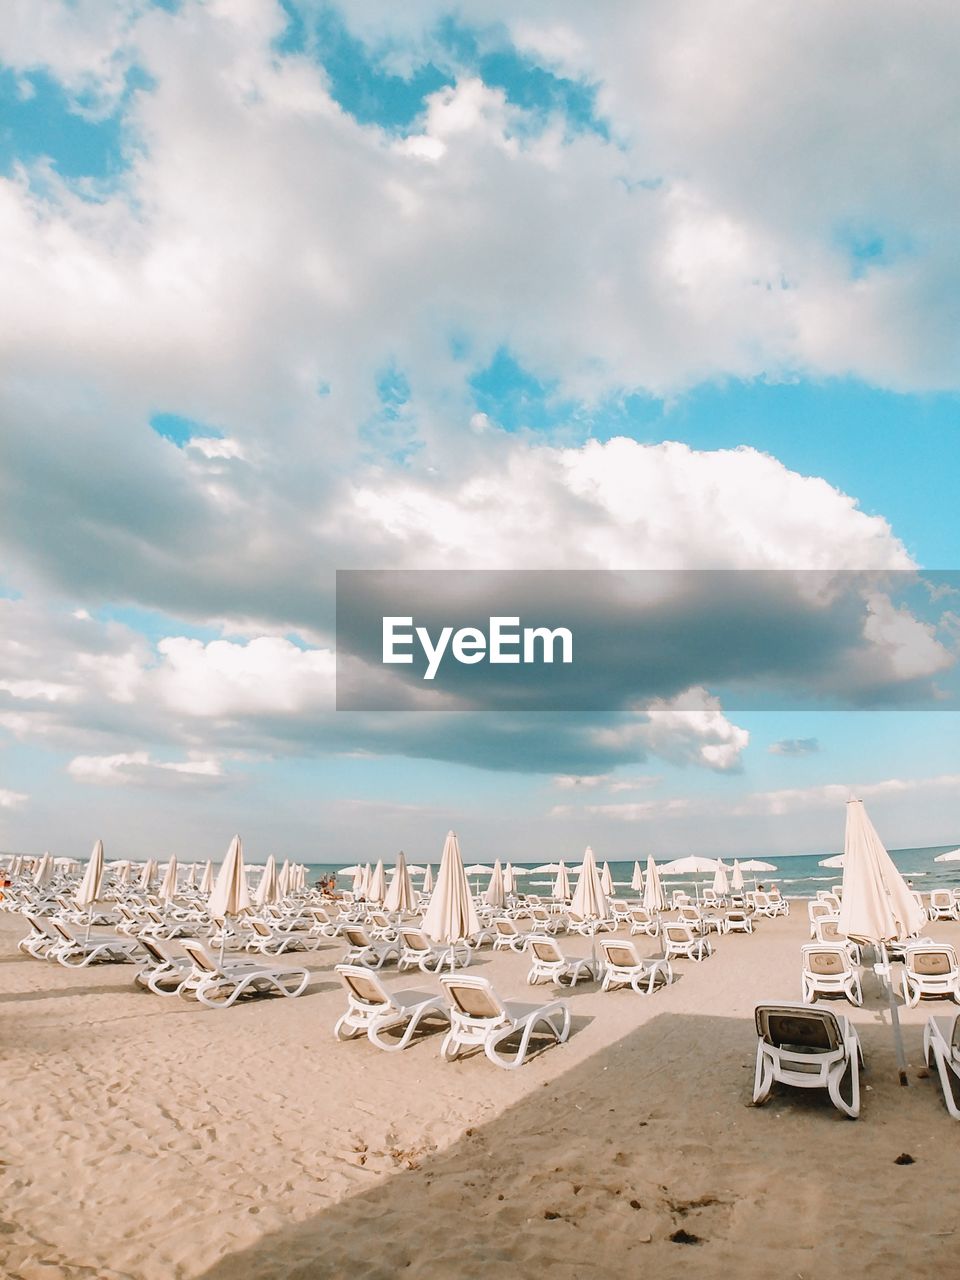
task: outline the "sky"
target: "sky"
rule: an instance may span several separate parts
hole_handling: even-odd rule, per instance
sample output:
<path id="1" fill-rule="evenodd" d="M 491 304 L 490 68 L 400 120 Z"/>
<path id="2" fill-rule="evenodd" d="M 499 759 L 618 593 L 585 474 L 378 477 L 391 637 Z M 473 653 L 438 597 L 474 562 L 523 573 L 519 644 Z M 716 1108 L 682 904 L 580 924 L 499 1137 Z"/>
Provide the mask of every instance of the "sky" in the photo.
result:
<path id="1" fill-rule="evenodd" d="M 575 858 L 589 842 L 601 858 L 834 851 L 842 845 L 845 798 L 861 795 L 889 848 L 960 843 L 960 727 L 952 687 L 960 645 L 958 597 L 922 585 L 960 566 L 957 499 L 960 468 L 959 13 L 948 3 L 659 0 L 588 7 L 570 0 L 321 4 L 303 0 L 8 0 L 0 16 L 0 849 L 82 856 L 102 837 L 109 857 L 217 857 L 238 830 L 250 859 L 436 858 L 452 826 L 469 860 Z M 615 706 L 544 712 L 481 708 L 455 695 L 443 709 L 336 710 L 335 572 L 341 570 L 780 570 L 783 608 L 765 600 L 781 687 L 802 678 L 835 695 L 830 706 L 796 699 L 739 700 L 718 675 L 737 657 L 714 601 L 676 642 L 669 683 L 654 669 Z M 863 572 L 853 612 L 824 607 L 802 586 L 805 573 Z M 914 581 L 940 604 L 930 616 L 890 584 Z M 361 685 L 383 677 L 354 652 L 339 662 Z M 867 683 L 884 695 L 864 710 Z"/>

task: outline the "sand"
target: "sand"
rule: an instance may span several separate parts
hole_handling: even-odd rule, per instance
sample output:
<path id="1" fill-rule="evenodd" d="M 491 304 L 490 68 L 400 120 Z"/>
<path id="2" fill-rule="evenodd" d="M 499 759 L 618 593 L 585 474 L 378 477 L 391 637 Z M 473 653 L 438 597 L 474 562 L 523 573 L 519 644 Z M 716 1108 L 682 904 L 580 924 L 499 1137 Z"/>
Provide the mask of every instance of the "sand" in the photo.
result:
<path id="1" fill-rule="evenodd" d="M 537 1054 L 515 1073 L 496 1069 L 481 1054 L 450 1065 L 438 1059 L 439 1037 L 430 1034 L 401 1053 L 380 1053 L 364 1039 L 338 1045 L 331 1030 L 346 1001 L 331 969 L 344 948 L 336 942 L 307 959 L 315 980 L 299 1000 L 264 999 L 220 1012 L 136 989 L 129 965 L 72 970 L 19 955 L 20 919 L 0 913 L 0 1076 L 4 1097 L 0 1208 L 0 1274 L 13 1280 L 91 1277 L 97 1280 L 305 1280 L 309 1277 L 479 1277 L 497 1263 L 558 1280 L 626 1275 L 722 1277 L 942 1277 L 960 1274 L 960 1237 L 955 1200 L 959 1128 L 945 1112 L 937 1081 L 922 1069 L 921 1028 L 929 1011 L 949 1012 L 944 1001 L 903 1012 L 910 1087 L 898 1087 L 889 1017 L 871 977 L 863 1010 L 839 1005 L 858 1025 L 867 1059 L 861 1120 L 849 1122 L 818 1092 L 779 1091 L 763 1109 L 749 1107 L 755 1050 L 753 1006 L 763 999 L 799 999 L 799 946 L 806 938 L 806 910 L 797 902 L 789 919 L 762 922 L 754 936 L 726 936 L 709 962 L 678 962 L 679 982 L 650 997 L 583 986 L 568 994 L 574 1018 L 570 1042 Z M 477 968 L 505 995 L 532 998 L 523 955 L 486 952 Z M 387 986 L 433 986 L 432 978 L 386 971 Z M 960 945 L 960 924 L 937 923 L 929 935 Z M 569 953 L 587 954 L 588 940 L 563 939 Z"/>

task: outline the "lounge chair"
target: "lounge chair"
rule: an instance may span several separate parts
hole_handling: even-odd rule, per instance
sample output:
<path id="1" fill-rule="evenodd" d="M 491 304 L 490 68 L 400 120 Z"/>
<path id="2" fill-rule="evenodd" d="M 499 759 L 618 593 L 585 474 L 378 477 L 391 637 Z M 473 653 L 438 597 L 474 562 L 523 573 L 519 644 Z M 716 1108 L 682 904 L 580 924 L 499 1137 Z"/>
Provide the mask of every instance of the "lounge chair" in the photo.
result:
<path id="1" fill-rule="evenodd" d="M 450 1028 L 441 1045 L 441 1056 L 448 1061 L 454 1060 L 466 1048 L 481 1047 L 490 1061 L 504 1069 L 517 1069 L 525 1060 L 531 1039 L 538 1031 L 550 1036 L 558 1044 L 568 1039 L 570 1024 L 569 1009 L 564 1001 L 555 1001 L 540 1006 L 502 1000 L 486 978 L 465 976 L 446 976 L 439 979 L 448 1003 L 451 1022 Z M 500 1051 L 507 1041 L 519 1034 L 521 1040 L 513 1057 L 506 1057 Z"/>
<path id="2" fill-rule="evenodd" d="M 628 940 L 602 939 L 599 944 L 603 955 L 603 968 L 601 988 L 604 992 L 619 986 L 629 986 L 636 992 L 648 995 L 652 993 L 657 985 L 667 985 L 674 979 L 669 959 L 644 958 L 639 956 L 633 943 Z"/>
<path id="3" fill-rule="evenodd" d="M 452 944 L 436 944 L 420 929 L 402 926 L 397 944 L 399 951 L 397 968 L 401 971 L 417 966 L 422 972 L 436 973 L 446 965 L 451 969 L 468 966 L 472 959 L 473 949 L 464 939 Z"/>
<path id="4" fill-rule="evenodd" d="M 831 903 L 821 898 L 808 902 L 807 909 L 809 924 L 809 935 L 812 940 L 817 937 L 816 929 L 818 920 L 826 918 L 836 918 L 837 912 Z"/>
<path id="5" fill-rule="evenodd" d="M 407 1046 L 424 1018 L 436 1017 L 449 1024 L 449 1015 L 444 997 L 434 992 L 407 990 L 387 991 L 376 974 L 361 966 L 341 965 L 335 967 L 347 992 L 348 1008 L 335 1024 L 334 1033 L 338 1040 L 348 1040 L 365 1033 L 374 1045 L 388 1051 L 401 1050 Z M 400 1038 L 385 1038 L 383 1033 L 403 1027 Z"/>
<path id="6" fill-rule="evenodd" d="M 660 929 L 660 923 L 657 917 L 644 908 L 635 908 L 631 910 L 628 920 L 630 936 L 643 935 L 651 937 L 659 937 Z"/>
<path id="7" fill-rule="evenodd" d="M 371 969 L 380 969 L 390 958 L 400 958 L 400 945 L 399 941 L 387 942 L 374 942 L 360 925 L 349 924 L 342 927 L 340 937 L 348 943 L 348 950 L 343 958 L 342 963 L 351 965 L 358 964 Z"/>
<path id="8" fill-rule="evenodd" d="M 949 891 L 943 891 L 932 891 L 930 895 L 930 903 L 928 911 L 929 917 L 932 921 L 939 920 L 958 920 L 958 906 L 960 906 Z"/>
<path id="9" fill-rule="evenodd" d="M 243 995 L 276 992 L 286 997 L 297 997 L 307 988 L 311 974 L 304 968 L 270 966 L 258 963 L 238 964 L 226 961 L 221 965 L 201 942 L 185 939 L 180 944 L 193 962 L 193 970 L 179 989 L 180 995 L 191 994 L 201 1003 L 212 1008 L 227 1008 Z"/>
<path id="10" fill-rule="evenodd" d="M 31 928 L 31 933 L 19 940 L 18 949 L 23 953 L 39 959 L 55 959 L 54 953 L 64 945 L 63 935 L 56 930 L 48 918 L 36 915 L 32 912 L 24 911 L 24 916 Z"/>
<path id="11" fill-rule="evenodd" d="M 371 938 L 375 941 L 391 942 L 396 941 L 398 934 L 398 926 L 396 921 L 392 919 L 384 911 L 370 911 L 367 915 L 365 924 Z"/>
<path id="12" fill-rule="evenodd" d="M 527 951 L 531 956 L 531 967 L 527 976 L 527 983 L 532 986 L 542 981 L 550 981 L 558 984 L 575 986 L 580 979 L 595 980 L 597 973 L 597 964 L 591 958 L 571 957 L 564 956 L 555 938 L 539 934 L 529 934 L 527 940 Z"/>
<path id="13" fill-rule="evenodd" d="M 517 952 L 522 952 L 526 945 L 528 935 L 519 931 L 514 921 L 508 918 L 498 918 L 493 921 L 493 949 L 497 951 L 507 949 Z"/>
<path id="14" fill-rule="evenodd" d="M 762 1105 L 769 1097 L 776 1082 L 802 1088 L 827 1088 L 832 1103 L 848 1117 L 858 1118 L 860 1106 L 859 1068 L 864 1062 L 857 1030 L 847 1018 L 826 1009 L 812 1009 L 803 1005 L 785 1003 L 757 1006 L 755 1013 L 758 1040 L 753 1099 L 755 1105 Z M 850 1101 L 842 1096 L 841 1089 L 844 1079 L 850 1075 Z"/>
<path id="15" fill-rule="evenodd" d="M 923 997 L 950 999 L 960 1004 L 960 967 L 956 951 L 951 944 L 922 944 L 906 946 L 903 956 L 902 987 L 905 1003 L 915 1007 Z"/>
<path id="16" fill-rule="evenodd" d="M 158 995 L 178 995 L 182 985 L 191 975 L 194 963 L 185 955 L 175 953 L 170 943 L 142 934 L 136 939 L 141 952 L 140 965 L 134 981 Z"/>
<path id="17" fill-rule="evenodd" d="M 246 921 L 252 933 L 246 944 L 246 949 L 256 951 L 264 955 L 278 955 L 293 951 L 315 950 L 319 944 L 319 939 L 311 937 L 309 933 L 281 932 L 259 919 L 251 918 Z"/>
<path id="18" fill-rule="evenodd" d="M 697 961 L 704 960 L 714 953 L 709 939 L 697 937 L 690 925 L 676 922 L 665 922 L 663 926 L 662 941 L 664 949 L 664 958 L 668 960 L 672 957 L 686 958 Z"/>
<path id="19" fill-rule="evenodd" d="M 555 934 L 567 930 L 567 920 L 565 914 L 553 913 L 543 906 L 533 906 L 525 909 L 524 914 L 530 920 L 533 930 L 538 933 Z"/>
<path id="20" fill-rule="evenodd" d="M 925 1062 L 929 1068 L 932 1057 L 937 1067 L 945 1104 L 950 1115 L 960 1121 L 960 1106 L 957 1101 L 960 1090 L 960 1014 L 945 1018 L 930 1016 L 924 1030 L 923 1047 Z"/>
<path id="21" fill-rule="evenodd" d="M 56 918 L 51 918 L 50 924 L 61 936 L 64 944 L 49 955 L 66 967 L 78 968 L 87 966 L 95 962 L 121 963 L 134 962 L 137 957 L 137 944 L 134 939 L 117 934 L 91 934 L 83 936 L 74 927 Z"/>
<path id="22" fill-rule="evenodd" d="M 843 946 L 846 950 L 852 963 L 859 966 L 862 962 L 862 953 L 860 945 L 840 933 L 838 917 L 834 916 L 820 916 L 814 923 L 814 934 L 816 942 Z"/>
<path id="23" fill-rule="evenodd" d="M 567 912 L 568 931 L 577 933 L 583 936 L 593 936 L 601 931 L 615 932 L 618 924 L 611 918 L 587 918 L 572 912 Z"/>
<path id="24" fill-rule="evenodd" d="M 752 934 L 753 930 L 753 918 L 747 911 L 740 909 L 732 909 L 727 912 L 725 933 L 738 932 Z"/>
<path id="25" fill-rule="evenodd" d="M 809 943 L 801 947 L 802 965 L 802 999 L 805 1004 L 812 1004 L 819 995 L 842 995 L 858 1007 L 864 1003 L 860 975 L 853 965 L 846 947 L 841 943 Z"/>

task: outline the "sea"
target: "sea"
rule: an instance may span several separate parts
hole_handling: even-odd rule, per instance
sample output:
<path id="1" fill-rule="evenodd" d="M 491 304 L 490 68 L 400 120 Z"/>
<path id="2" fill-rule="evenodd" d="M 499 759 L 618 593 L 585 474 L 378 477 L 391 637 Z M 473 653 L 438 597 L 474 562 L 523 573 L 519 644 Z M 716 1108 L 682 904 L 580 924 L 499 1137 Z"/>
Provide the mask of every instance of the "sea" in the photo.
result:
<path id="1" fill-rule="evenodd" d="M 744 882 L 748 889 L 760 884 L 777 885 L 784 896 L 792 898 L 807 898 L 815 896 L 817 891 L 842 882 L 842 868 L 826 868 L 819 865 L 822 860 L 833 855 L 825 852 L 811 855 L 797 854 L 741 859 L 769 862 L 776 871 L 744 872 Z M 925 894 L 935 889 L 960 887 L 960 861 L 940 863 L 934 861 L 937 855 L 957 849 L 956 843 L 926 848 L 909 848 L 889 851 L 894 863 L 914 889 Z M 548 855 L 534 863 L 512 863 L 522 891 L 547 893 L 552 888 L 554 877 L 547 873 L 534 873 L 532 868 L 557 859 Z M 645 872 L 647 855 L 639 852 L 634 858 L 609 862 L 615 889 L 629 895 L 635 859 Z M 677 876 L 664 874 L 661 881 L 668 891 L 674 887 L 711 886 L 713 877 L 708 874 Z M 307 863 L 308 883 L 312 885 L 316 880 L 339 872 L 346 863 L 312 863 Z M 469 876 L 470 882 L 474 890 L 485 888 L 488 876 Z M 340 876 L 337 884 L 342 888 L 349 888 L 353 876 Z M 438 855 L 429 862 L 435 879 L 440 861 Z M 408 855 L 408 863 L 422 867 L 426 860 Z M 724 856 L 725 865 L 732 867 L 733 857 Z M 414 875 L 414 885 L 418 886 L 421 877 Z M 603 859 L 598 856 L 598 865 L 602 867 Z M 674 859 L 662 859 L 661 864 Z"/>

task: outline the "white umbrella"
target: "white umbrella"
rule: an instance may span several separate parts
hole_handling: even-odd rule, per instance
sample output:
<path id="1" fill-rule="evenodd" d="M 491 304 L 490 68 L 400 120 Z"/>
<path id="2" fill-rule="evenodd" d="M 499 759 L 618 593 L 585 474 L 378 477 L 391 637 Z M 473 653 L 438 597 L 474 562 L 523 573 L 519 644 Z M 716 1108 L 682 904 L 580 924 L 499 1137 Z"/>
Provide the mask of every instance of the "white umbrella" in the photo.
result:
<path id="1" fill-rule="evenodd" d="M 76 892 L 75 900 L 79 908 L 90 908 L 100 899 L 104 867 L 104 853 L 102 840 L 98 840 L 94 847 L 81 883 Z"/>
<path id="2" fill-rule="evenodd" d="M 639 862 L 635 860 L 630 886 L 632 891 L 638 893 L 642 893 L 643 889 L 643 877 L 641 868 Z"/>
<path id="3" fill-rule="evenodd" d="M 560 864 L 552 862 L 532 868 L 529 871 L 525 870 L 522 874 L 556 874 L 559 870 Z"/>
<path id="4" fill-rule="evenodd" d="M 197 879 L 196 881 L 197 866 L 195 862 L 190 866 L 186 882 L 186 887 L 192 889 L 196 889 Z"/>
<path id="5" fill-rule="evenodd" d="M 741 870 L 756 872 L 770 872 L 778 870 L 776 866 L 765 861 L 755 859 L 744 861 L 741 865 Z M 841 865 L 838 861 L 835 865 Z M 819 865 L 826 865 L 822 863 Z"/>
<path id="6" fill-rule="evenodd" d="M 643 907 L 650 912 L 659 912 L 666 909 L 666 899 L 660 878 L 659 871 L 652 855 L 648 855 L 646 883 L 643 895 Z"/>
<path id="7" fill-rule="evenodd" d="M 14 878 L 18 877 L 22 873 L 23 865 L 23 857 L 19 855 L 13 858 L 10 869 L 11 877 Z"/>
<path id="8" fill-rule="evenodd" d="M 423 893 L 428 894 L 433 891 L 434 881 L 431 867 L 428 863 L 425 870 L 422 888 Z"/>
<path id="9" fill-rule="evenodd" d="M 672 861 L 659 868 L 660 873 L 681 875 L 709 873 L 716 871 L 717 860 L 694 856 L 688 857 Z"/>
<path id="10" fill-rule="evenodd" d="M 903 941 L 919 932 L 926 921 L 926 913 L 918 903 L 884 847 L 865 810 L 862 801 L 854 799 L 847 802 L 842 897 L 837 930 L 850 938 L 871 942 L 881 949 L 881 965 L 877 967 L 878 975 L 885 979 L 893 1026 L 901 1084 L 907 1084 L 906 1066 L 898 1015 L 889 974 L 885 943 L 892 941 Z"/>
<path id="11" fill-rule="evenodd" d="M 208 912 L 211 917 L 237 917 L 251 910 L 251 900 L 244 870 L 242 847 L 239 835 L 234 835 L 208 903 Z M 220 960 L 222 964 L 225 947 L 225 928 L 221 932 Z"/>
<path id="12" fill-rule="evenodd" d="M 286 898 L 289 894 L 291 890 L 290 878 L 291 870 L 289 860 L 285 859 L 278 877 L 278 890 L 281 898 Z"/>
<path id="13" fill-rule="evenodd" d="M 386 894 L 386 881 L 383 860 L 379 858 L 367 888 L 367 897 L 369 901 L 378 904 L 383 904 Z"/>
<path id="14" fill-rule="evenodd" d="M 53 877 L 54 871 L 53 861 L 49 853 L 45 852 L 37 865 L 34 875 L 33 883 L 36 888 L 42 888 L 49 884 Z"/>
<path id="15" fill-rule="evenodd" d="M 258 907 L 276 904 L 281 898 L 275 858 L 271 853 L 265 865 L 263 874 L 255 894 L 255 901 Z"/>
<path id="16" fill-rule="evenodd" d="M 716 869 L 712 887 L 714 892 L 720 896 L 725 897 L 729 889 L 728 881 L 725 867 L 721 860 L 717 860 Z"/>
<path id="17" fill-rule="evenodd" d="M 553 886 L 552 895 L 556 899 L 564 901 L 570 899 L 571 895 L 571 890 L 569 876 L 567 869 L 562 859 L 558 865 L 556 879 Z"/>
<path id="18" fill-rule="evenodd" d="M 370 890 L 373 874 L 372 865 L 368 862 L 364 864 L 361 880 L 360 896 L 366 899 L 370 898 Z"/>
<path id="19" fill-rule="evenodd" d="M 394 912 L 412 912 L 415 908 L 416 901 L 404 853 L 400 851 L 397 856 L 396 863 L 392 879 L 383 904 L 386 911 Z"/>
<path id="20" fill-rule="evenodd" d="M 131 861 L 123 861 L 118 864 L 115 874 L 116 883 L 121 886 L 125 886 L 129 884 L 132 867 Z"/>
<path id="21" fill-rule="evenodd" d="M 506 894 L 514 894 L 516 891 L 516 878 L 512 864 L 508 861 L 504 870 L 504 889 Z"/>
<path id="22" fill-rule="evenodd" d="M 571 912 L 585 919 L 606 919 L 608 912 L 608 907 L 600 876 L 597 870 L 592 847 L 586 849 L 576 888 L 571 903 Z"/>
<path id="23" fill-rule="evenodd" d="M 151 858 L 146 863 L 142 871 L 139 883 L 139 888 L 143 891 L 149 891 L 150 887 L 156 876 L 157 868 L 157 864 L 155 860 Z"/>
<path id="24" fill-rule="evenodd" d="M 960 848 L 937 855 L 934 859 L 935 863 L 947 863 L 960 861 Z"/>
<path id="25" fill-rule="evenodd" d="M 451 944 L 461 939 L 468 938 L 479 932 L 479 921 L 467 880 L 456 835 L 451 830 L 446 837 L 436 886 L 422 924 L 423 932 L 437 943 Z"/>
<path id="26" fill-rule="evenodd" d="M 484 900 L 490 907 L 502 909 L 506 904 L 504 881 L 500 860 L 496 859 L 493 867 L 489 884 L 484 894 Z"/>
<path id="27" fill-rule="evenodd" d="M 614 885 L 609 862 L 605 861 L 601 873 L 601 882 L 604 893 L 609 896 L 614 896 Z"/>
<path id="28" fill-rule="evenodd" d="M 177 891 L 178 863 L 176 856 L 172 855 L 169 859 L 164 877 L 159 892 L 159 897 L 168 902 L 174 899 Z"/>
<path id="29" fill-rule="evenodd" d="M 355 867 L 346 869 L 342 874 L 352 874 L 353 878 L 352 885 L 352 892 L 357 897 L 362 896 L 364 880 L 364 873 L 363 868 L 359 863 Z"/>
<path id="30" fill-rule="evenodd" d="M 204 895 L 208 895 L 213 892 L 214 885 L 215 881 L 212 861 L 208 860 L 205 865 L 200 885 L 200 893 Z"/>
<path id="31" fill-rule="evenodd" d="M 741 893 L 744 888 L 744 883 L 741 864 L 735 858 L 733 868 L 733 873 L 731 881 L 731 888 L 736 893 Z"/>

